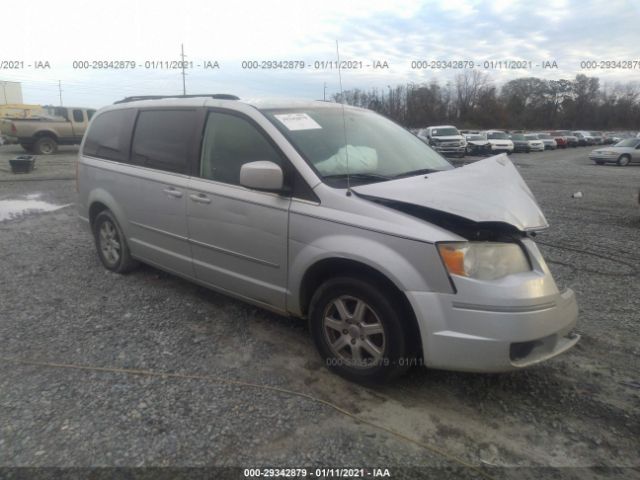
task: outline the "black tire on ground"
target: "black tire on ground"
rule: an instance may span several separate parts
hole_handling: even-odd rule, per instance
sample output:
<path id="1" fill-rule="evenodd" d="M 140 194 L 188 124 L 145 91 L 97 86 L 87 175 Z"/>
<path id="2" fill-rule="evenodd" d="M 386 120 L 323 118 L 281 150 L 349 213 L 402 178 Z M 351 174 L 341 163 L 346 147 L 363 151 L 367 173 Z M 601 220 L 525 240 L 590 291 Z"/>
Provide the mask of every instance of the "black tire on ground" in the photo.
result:
<path id="1" fill-rule="evenodd" d="M 33 146 L 29 144 L 20 144 L 24 151 L 25 150 L 27 152 L 32 152 L 33 150 Z"/>
<path id="2" fill-rule="evenodd" d="M 621 155 L 617 160 L 617 165 L 620 166 L 626 166 L 630 164 L 630 160 L 631 160 L 629 155 Z"/>
<path id="3" fill-rule="evenodd" d="M 355 277 L 337 277 L 326 282 L 317 289 L 310 303 L 309 314 L 310 328 L 314 342 L 328 369 L 349 380 L 367 385 L 386 383 L 403 374 L 408 368 L 415 358 L 417 348 L 415 340 L 409 334 L 410 327 L 402 321 L 408 316 L 399 302 L 389 296 L 388 292 L 373 284 Z M 376 324 L 382 326 L 382 334 L 369 333 L 365 337 L 366 328 Z M 371 345 L 377 347 L 379 361 L 370 353 Z M 362 315 L 357 315 L 358 308 L 363 302 L 366 306 Z M 336 302 L 343 306 L 342 313 L 338 308 Z M 333 319 L 332 327 L 326 325 Z M 355 353 L 360 353 L 360 361 Z"/>
<path id="4" fill-rule="evenodd" d="M 48 155 L 56 153 L 58 148 L 58 144 L 54 138 L 47 136 L 42 136 L 37 139 L 33 146 L 33 150 L 35 154 L 42 155 Z"/>
<path id="5" fill-rule="evenodd" d="M 136 268 L 140 264 L 132 258 L 126 240 L 118 223 L 112 213 L 108 210 L 104 210 L 96 216 L 92 226 L 97 251 L 100 259 L 104 266 L 109 270 L 118 273 L 126 273 Z"/>
<path id="6" fill-rule="evenodd" d="M 604 161 L 596 161 L 594 162 L 598 165 L 603 165 L 604 163 Z"/>

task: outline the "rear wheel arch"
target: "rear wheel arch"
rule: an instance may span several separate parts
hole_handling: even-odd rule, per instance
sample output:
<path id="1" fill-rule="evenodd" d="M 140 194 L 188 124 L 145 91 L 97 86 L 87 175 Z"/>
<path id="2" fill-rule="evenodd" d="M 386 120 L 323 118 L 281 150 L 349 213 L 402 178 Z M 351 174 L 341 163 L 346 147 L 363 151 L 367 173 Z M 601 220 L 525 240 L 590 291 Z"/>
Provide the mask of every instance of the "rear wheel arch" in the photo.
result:
<path id="1" fill-rule="evenodd" d="M 91 205 L 89 209 L 89 222 L 93 229 L 93 226 L 96 218 L 98 214 L 104 210 L 109 210 L 109 208 L 103 203 L 99 201 L 94 201 Z"/>
<path id="2" fill-rule="evenodd" d="M 49 137 L 55 141 L 58 142 L 58 137 L 55 133 L 55 132 L 47 130 L 42 130 L 35 133 L 34 132 L 33 138 L 38 139 L 42 137 Z"/>

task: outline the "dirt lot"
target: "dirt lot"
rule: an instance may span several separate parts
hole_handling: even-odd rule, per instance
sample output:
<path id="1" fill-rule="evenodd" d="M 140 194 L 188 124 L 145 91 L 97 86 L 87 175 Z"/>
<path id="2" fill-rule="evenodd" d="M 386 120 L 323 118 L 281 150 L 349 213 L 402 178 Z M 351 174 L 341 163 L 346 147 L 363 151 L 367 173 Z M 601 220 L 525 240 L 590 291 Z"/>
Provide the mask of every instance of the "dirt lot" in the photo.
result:
<path id="1" fill-rule="evenodd" d="M 374 390 L 347 383 L 324 369 L 303 322 L 278 317 L 146 266 L 126 277 L 110 273 L 100 266 L 90 235 L 81 229 L 74 211 L 73 148 L 50 158 L 40 158 L 35 173 L 21 176 L 9 174 L 6 160 L 20 151 L 13 146 L 0 147 L 0 216 L 10 200 L 47 203 L 65 207 L 41 213 L 30 211 L 0 217 L 0 466 L 86 467 L 91 466 L 257 466 L 388 467 L 393 478 L 446 477 L 542 478 L 552 474 L 564 478 L 640 478 L 640 271 L 640 207 L 637 201 L 640 167 L 592 166 L 585 148 L 512 156 L 545 211 L 552 228 L 537 237 L 558 283 L 575 289 L 580 307 L 578 330 L 583 339 L 571 352 L 537 367 L 510 374 L 486 375 L 415 369 L 394 385 Z"/>

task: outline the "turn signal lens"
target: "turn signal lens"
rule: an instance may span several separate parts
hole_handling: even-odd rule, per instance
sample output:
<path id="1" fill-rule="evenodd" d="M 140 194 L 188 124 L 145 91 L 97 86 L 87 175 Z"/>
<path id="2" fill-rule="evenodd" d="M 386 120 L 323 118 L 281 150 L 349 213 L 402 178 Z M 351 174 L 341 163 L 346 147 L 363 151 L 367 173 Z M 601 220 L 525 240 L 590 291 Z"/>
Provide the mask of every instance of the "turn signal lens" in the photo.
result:
<path id="1" fill-rule="evenodd" d="M 457 245 L 453 244 L 439 244 L 438 247 L 440 254 L 449 273 L 464 276 L 466 276 L 464 265 L 464 258 L 465 256 L 464 251 L 459 247 L 464 244 Z"/>

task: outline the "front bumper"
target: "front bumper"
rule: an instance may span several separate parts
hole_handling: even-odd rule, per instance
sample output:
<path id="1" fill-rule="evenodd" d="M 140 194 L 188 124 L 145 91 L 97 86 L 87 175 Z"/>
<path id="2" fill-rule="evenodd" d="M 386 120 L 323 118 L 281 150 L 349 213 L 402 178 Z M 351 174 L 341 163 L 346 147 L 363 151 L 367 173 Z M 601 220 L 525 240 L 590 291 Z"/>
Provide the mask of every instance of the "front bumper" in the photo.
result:
<path id="1" fill-rule="evenodd" d="M 453 155 L 457 156 L 464 155 L 466 151 L 466 146 L 461 146 L 439 145 L 435 144 L 431 147 L 439 153 L 446 156 L 449 155 Z"/>
<path id="2" fill-rule="evenodd" d="M 506 146 L 492 145 L 491 150 L 495 153 L 504 153 L 502 152 L 513 153 L 514 151 L 514 147 L 512 146 Z"/>
<path id="3" fill-rule="evenodd" d="M 589 158 L 591 161 L 595 162 L 616 163 L 619 157 L 618 155 L 612 156 L 594 156 L 590 155 Z"/>
<path id="4" fill-rule="evenodd" d="M 511 275 L 495 281 L 489 282 L 457 277 L 453 279 L 458 293 L 406 292 L 418 320 L 422 342 L 425 365 L 429 367 L 460 371 L 495 372 L 515 370 L 541 362 L 564 352 L 576 344 L 580 337 L 573 333 L 578 317 L 578 309 L 574 292 L 570 290 L 559 293 L 554 281 L 538 249 L 532 241 L 526 240 L 525 244 L 532 264 L 532 270 L 521 274 Z"/>
<path id="5" fill-rule="evenodd" d="M 580 337 L 572 332 L 576 324 L 578 312 L 574 292 L 568 289 L 554 300 L 533 306 L 491 311 L 486 306 L 458 304 L 445 296 L 436 294 L 412 292 L 408 296 L 416 311 L 425 312 L 426 317 L 421 320 L 430 325 L 435 315 L 445 320 L 441 330 L 422 332 L 423 354 L 425 363 L 428 367 L 459 371 L 496 372 L 508 371 L 530 366 L 561 354 L 576 344 Z"/>

